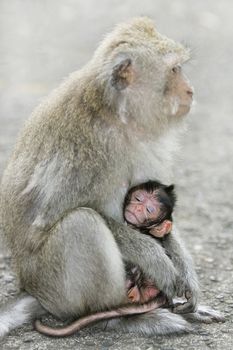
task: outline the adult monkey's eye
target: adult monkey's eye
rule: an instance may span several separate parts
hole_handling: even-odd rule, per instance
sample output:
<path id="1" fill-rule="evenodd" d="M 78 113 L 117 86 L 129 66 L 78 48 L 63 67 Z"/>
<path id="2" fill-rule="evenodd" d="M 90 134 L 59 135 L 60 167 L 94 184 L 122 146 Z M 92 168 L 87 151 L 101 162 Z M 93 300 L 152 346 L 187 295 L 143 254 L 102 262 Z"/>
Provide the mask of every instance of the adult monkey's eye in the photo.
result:
<path id="1" fill-rule="evenodd" d="M 181 65 L 176 65 L 176 66 L 172 68 L 172 72 L 176 74 L 181 72 L 181 68 L 182 70 Z"/>

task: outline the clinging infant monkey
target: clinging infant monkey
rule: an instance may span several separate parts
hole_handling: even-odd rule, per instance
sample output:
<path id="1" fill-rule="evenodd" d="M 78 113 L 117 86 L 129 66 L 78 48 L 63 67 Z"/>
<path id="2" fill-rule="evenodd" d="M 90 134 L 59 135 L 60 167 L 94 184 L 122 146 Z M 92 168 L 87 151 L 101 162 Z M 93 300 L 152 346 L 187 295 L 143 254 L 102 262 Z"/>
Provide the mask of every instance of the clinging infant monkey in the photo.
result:
<path id="1" fill-rule="evenodd" d="M 157 238 L 161 238 L 171 232 L 172 228 L 172 212 L 174 208 L 176 197 L 174 191 L 174 185 L 166 186 L 156 181 L 148 181 L 148 182 L 141 184 L 130 189 L 126 196 L 124 204 L 123 212 L 126 222 L 135 228 L 138 229 L 144 233 L 148 233 Z"/>
<path id="2" fill-rule="evenodd" d="M 152 235 L 156 238 L 163 238 L 172 231 L 172 214 L 176 200 L 176 197 L 174 191 L 174 185 L 167 186 L 157 181 L 149 181 L 131 188 L 128 192 L 125 199 L 123 209 L 123 214 L 127 224 L 139 230 L 143 233 Z M 136 266 L 130 266 L 130 271 L 127 276 L 134 271 L 134 276 L 139 276 L 134 278 L 136 281 L 128 291 L 128 298 L 136 302 L 138 301 L 145 302 L 158 295 L 160 292 L 151 280 L 142 277 L 142 271 Z M 128 262 L 126 265 L 126 273 L 128 270 Z M 129 276 L 127 280 L 131 280 Z"/>

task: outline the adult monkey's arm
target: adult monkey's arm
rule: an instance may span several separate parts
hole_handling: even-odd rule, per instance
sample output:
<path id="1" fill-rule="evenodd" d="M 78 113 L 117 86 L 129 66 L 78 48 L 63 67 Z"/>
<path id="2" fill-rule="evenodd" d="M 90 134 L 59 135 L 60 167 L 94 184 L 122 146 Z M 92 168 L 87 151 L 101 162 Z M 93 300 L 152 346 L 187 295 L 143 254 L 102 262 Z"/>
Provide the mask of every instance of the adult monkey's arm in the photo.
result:
<path id="1" fill-rule="evenodd" d="M 124 224 L 119 223 L 111 219 L 107 219 L 107 222 L 122 253 L 124 260 L 132 262 L 132 263 L 141 267 L 146 276 L 154 280 L 157 288 L 165 293 L 170 298 L 174 297 L 176 294 L 177 272 L 171 260 L 170 260 L 162 246 L 154 239 L 150 236 L 144 235 L 138 231 Z"/>

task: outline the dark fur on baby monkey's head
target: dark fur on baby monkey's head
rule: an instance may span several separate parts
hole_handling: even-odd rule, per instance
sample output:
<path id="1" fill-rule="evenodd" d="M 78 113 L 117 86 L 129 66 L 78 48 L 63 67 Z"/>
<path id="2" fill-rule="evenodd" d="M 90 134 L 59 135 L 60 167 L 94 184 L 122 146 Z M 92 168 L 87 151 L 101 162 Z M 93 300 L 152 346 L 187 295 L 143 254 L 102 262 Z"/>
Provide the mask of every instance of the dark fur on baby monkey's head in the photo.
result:
<path id="1" fill-rule="evenodd" d="M 176 197 L 174 189 L 174 185 L 167 186 L 157 181 L 148 181 L 148 182 L 140 184 L 131 188 L 128 192 L 125 199 L 123 209 L 123 214 L 125 219 L 127 223 L 135 227 L 142 229 L 148 229 L 154 226 L 159 225 L 165 220 L 172 221 L 172 215 L 173 211 L 176 201 Z"/>

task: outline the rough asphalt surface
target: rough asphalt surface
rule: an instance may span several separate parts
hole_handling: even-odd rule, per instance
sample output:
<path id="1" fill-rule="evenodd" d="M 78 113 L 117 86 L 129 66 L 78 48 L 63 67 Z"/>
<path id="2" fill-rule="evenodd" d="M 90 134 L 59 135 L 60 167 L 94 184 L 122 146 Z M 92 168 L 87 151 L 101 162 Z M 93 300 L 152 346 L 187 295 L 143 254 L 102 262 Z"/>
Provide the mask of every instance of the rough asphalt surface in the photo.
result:
<path id="1" fill-rule="evenodd" d="M 233 1 L 194 0 L 138 0 L 96 1 L 54 0 L 46 1 L 0 0 L 0 92 L 0 176 L 3 171 L 19 130 L 30 113 L 40 100 L 70 72 L 79 68 L 89 59 L 101 38 L 116 23 L 137 15 L 148 15 L 155 19 L 158 28 L 162 33 L 191 45 L 193 52 L 193 59 L 187 68 L 187 72 L 195 88 L 196 105 L 189 117 L 189 129 L 181 141 L 181 155 L 176 164 L 174 181 L 177 187 L 179 201 L 175 219 L 182 236 L 194 258 L 201 285 L 202 295 L 202 303 L 207 304 L 223 312 L 226 316 L 226 322 L 220 324 L 202 325 L 197 334 L 149 337 L 93 330 L 84 330 L 72 337 L 61 339 L 52 339 L 40 335 L 33 330 L 32 325 L 27 325 L 13 332 L 0 342 L 0 349 L 40 350 L 45 349 L 140 349 L 144 350 L 161 349 L 233 349 L 233 343 L 233 218 L 232 212 L 233 176 L 233 91 L 232 86 L 233 66 L 232 62 L 233 52 L 233 27 L 232 23 L 233 11 Z M 1 303 L 17 292 L 17 285 L 10 267 L 10 254 L 1 242 L 0 253 L 0 299 Z"/>

